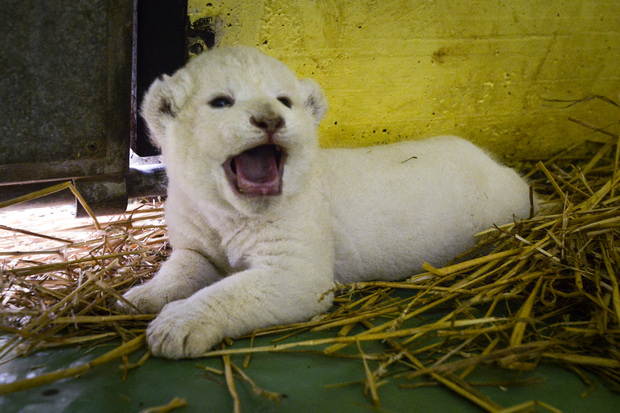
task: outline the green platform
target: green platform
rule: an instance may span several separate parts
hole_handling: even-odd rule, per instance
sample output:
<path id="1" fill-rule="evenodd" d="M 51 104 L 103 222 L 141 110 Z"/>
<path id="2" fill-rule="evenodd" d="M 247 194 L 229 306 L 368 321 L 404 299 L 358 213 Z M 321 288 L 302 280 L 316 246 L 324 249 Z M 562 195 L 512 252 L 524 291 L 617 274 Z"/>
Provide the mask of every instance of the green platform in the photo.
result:
<path id="1" fill-rule="evenodd" d="M 126 381 L 122 381 L 119 360 L 100 366 L 78 378 L 65 380 L 41 387 L 0 397 L 0 412 L 138 412 L 147 408 L 166 404 L 176 397 L 187 399 L 188 405 L 174 412 L 233 412 L 233 404 L 223 377 L 206 371 L 196 366 L 201 365 L 223 370 L 221 358 L 175 361 L 151 358 L 146 364 L 130 372 Z M 295 352 L 296 353 L 254 354 L 245 372 L 261 388 L 283 394 L 282 402 L 278 404 L 253 394 L 250 385 L 239 379 L 235 380 L 243 412 L 365 412 L 374 410 L 359 384 L 336 387 L 325 386 L 361 380 L 365 377 L 363 363 L 358 359 L 336 359 L 314 354 Z M 493 367 L 487 367 L 468 378 L 477 381 L 491 381 L 537 378 L 543 381 L 535 385 L 501 388 L 496 386 L 480 387 L 481 391 L 502 406 L 508 407 L 532 400 L 539 400 L 565 412 L 620 412 L 620 395 L 609 391 L 603 384 L 593 379 L 594 388 L 585 398 L 580 395 L 590 389 L 578 377 L 557 365 L 545 364 L 530 373 L 513 372 Z M 439 387 L 427 387 L 412 389 L 401 389 L 398 385 L 407 381 L 393 378 L 379 388 L 380 408 L 374 411 L 389 412 L 479 412 L 483 410 L 446 389 Z M 86 349 L 70 348 L 40 352 L 27 358 L 19 358 L 0 366 L 0 382 L 4 383 L 87 362 L 110 350 L 110 346 Z M 243 364 L 244 356 L 233 356 L 232 362 L 239 367 Z M 145 350 L 140 350 L 130 356 L 132 361 L 139 359 Z M 254 344 L 260 345 L 269 343 L 264 339 Z M 307 333 L 300 338 L 317 338 Z M 540 406 L 535 411 L 548 411 Z M 240 345 L 247 346 L 247 342 L 240 341 Z"/>

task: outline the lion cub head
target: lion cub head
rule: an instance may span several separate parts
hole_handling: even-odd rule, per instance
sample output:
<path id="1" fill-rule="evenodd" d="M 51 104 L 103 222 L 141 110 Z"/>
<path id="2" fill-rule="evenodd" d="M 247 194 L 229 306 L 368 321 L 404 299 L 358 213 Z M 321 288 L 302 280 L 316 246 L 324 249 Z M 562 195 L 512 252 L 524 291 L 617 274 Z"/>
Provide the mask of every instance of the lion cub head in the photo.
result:
<path id="1" fill-rule="evenodd" d="M 195 58 L 172 76 L 164 76 L 152 84 L 143 102 L 142 111 L 155 144 L 161 148 L 169 178 L 169 186 L 182 191 L 198 201 L 220 202 L 241 212 L 252 213 L 299 193 L 307 184 L 318 146 L 316 129 L 327 110 L 327 104 L 321 88 L 310 79 L 298 79 L 292 71 L 279 61 L 251 48 L 237 46 L 209 51 Z"/>

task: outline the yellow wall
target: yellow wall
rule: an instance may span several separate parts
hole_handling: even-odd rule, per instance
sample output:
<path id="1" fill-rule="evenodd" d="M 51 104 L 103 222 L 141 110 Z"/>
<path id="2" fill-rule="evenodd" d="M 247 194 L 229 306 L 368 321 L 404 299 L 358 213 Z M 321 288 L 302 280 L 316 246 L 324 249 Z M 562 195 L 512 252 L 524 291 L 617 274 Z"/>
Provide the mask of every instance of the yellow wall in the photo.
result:
<path id="1" fill-rule="evenodd" d="M 565 108 L 544 99 L 578 99 L 590 94 L 601 94 L 617 100 L 620 89 L 620 0 L 574 0 L 552 1 L 526 0 L 501 1 L 481 0 L 330 0 L 274 0 L 252 1 L 230 0 L 189 0 L 190 21 L 211 16 L 217 23 L 217 45 L 242 44 L 256 46 L 285 62 L 302 77 L 312 77 L 325 88 L 331 110 L 321 127 L 321 139 L 325 146 L 354 146 L 421 138 L 445 133 L 461 135 L 506 158 L 531 159 L 547 156 L 584 138 L 589 131 L 566 120 L 569 115 L 602 126 L 617 123 L 610 129 L 619 133 L 620 109 L 597 101 Z"/>

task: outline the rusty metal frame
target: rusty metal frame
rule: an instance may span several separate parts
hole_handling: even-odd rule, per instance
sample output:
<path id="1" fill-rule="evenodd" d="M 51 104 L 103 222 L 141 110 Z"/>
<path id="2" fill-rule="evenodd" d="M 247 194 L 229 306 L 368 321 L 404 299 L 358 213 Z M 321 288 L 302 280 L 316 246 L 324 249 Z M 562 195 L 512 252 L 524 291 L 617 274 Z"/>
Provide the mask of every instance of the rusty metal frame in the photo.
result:
<path id="1" fill-rule="evenodd" d="M 183 64 L 186 53 L 184 27 L 187 16 L 187 0 L 110 0 L 65 2 L 61 0 L 51 0 L 40 7 L 26 0 L 5 0 L 0 20 L 13 23 L 0 28 L 0 46 L 9 51 L 7 60 L 0 59 L 0 73 L 4 69 L 15 78 L 15 82 L 6 84 L 4 104 L 11 105 L 11 97 L 33 96 L 31 108 L 23 103 L 29 99 L 21 99 L 20 104 L 0 115 L 0 202 L 26 194 L 61 181 L 71 180 L 95 212 L 99 214 L 117 213 L 125 210 L 128 197 L 156 196 L 165 194 L 165 171 L 162 165 L 137 168 L 129 168 L 129 145 L 136 146 L 138 131 L 142 143 L 147 139 L 137 115 L 138 100 L 150 82 L 162 73 L 170 73 Z M 71 122 L 79 122 L 81 117 L 62 105 L 72 93 L 81 101 L 93 102 L 93 106 L 81 106 L 88 122 L 73 127 Z M 55 83 L 46 91 L 46 80 L 55 81 L 49 71 L 34 67 L 40 62 L 44 69 L 58 67 L 68 70 L 68 75 L 61 70 L 53 76 L 74 76 L 63 83 L 69 86 L 66 95 Z M 37 205 L 75 202 L 68 190 L 30 204 Z M 79 82 L 89 78 L 89 63 L 98 74 L 105 72 L 105 80 L 99 75 L 91 88 L 72 87 L 72 81 Z M 15 41 L 41 37 L 40 32 L 48 36 L 31 51 Z M 27 25 L 22 20 L 49 23 L 45 29 Z M 45 107 L 41 107 L 36 95 L 42 82 Z M 67 13 L 72 13 L 82 20 L 67 26 Z M 84 46 L 93 48 L 80 55 L 82 44 L 79 39 L 73 40 L 74 35 L 84 37 Z M 45 12 L 63 17 L 64 27 L 47 16 Z M 146 42 L 139 57 L 137 50 L 139 33 Z M 39 122 L 48 122 L 55 132 L 46 137 L 48 129 L 39 126 Z M 103 51 L 105 42 L 105 57 L 100 53 L 93 59 L 92 49 Z M 78 68 L 74 70 L 62 61 L 64 56 Z M 83 96 L 87 90 L 95 91 L 89 100 Z M 137 23 L 139 14 L 143 17 L 140 34 Z M 57 105 L 57 111 L 50 117 L 50 107 Z M 25 159 L 24 152 L 40 159 Z M 47 66 L 45 59 L 51 57 L 55 62 Z M 58 39 L 69 39 L 70 47 Z M 171 23 L 171 10 L 177 13 Z M 27 119 L 20 123 L 22 113 Z"/>
<path id="2" fill-rule="evenodd" d="M 76 159 L 67 159 L 51 162 L 29 162 L 0 165 L 0 185 L 92 177 L 109 177 L 113 179 L 120 179 L 128 172 L 128 146 L 131 130 L 131 110 L 133 35 L 134 0 L 106 0 L 107 18 L 107 57 L 107 75 L 106 106 L 104 139 L 100 144 L 104 146 L 101 156 L 87 156 Z M 7 148 L 11 143 L 11 136 L 2 136 L 1 140 L 8 140 Z M 96 145 L 100 143 L 86 141 L 85 145 Z M 92 147 L 93 153 L 98 148 Z M 58 44 L 59 49 L 63 46 Z"/>

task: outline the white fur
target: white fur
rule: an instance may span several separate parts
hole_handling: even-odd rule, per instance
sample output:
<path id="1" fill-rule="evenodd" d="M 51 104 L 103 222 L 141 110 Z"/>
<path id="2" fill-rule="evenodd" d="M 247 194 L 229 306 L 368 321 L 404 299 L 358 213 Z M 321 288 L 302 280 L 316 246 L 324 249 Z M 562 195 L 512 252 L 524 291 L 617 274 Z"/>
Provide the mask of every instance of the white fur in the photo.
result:
<path id="1" fill-rule="evenodd" d="M 360 149 L 318 149 L 316 129 L 328 107 L 319 85 L 309 80 L 300 80 L 280 62 L 250 48 L 236 47 L 205 52 L 171 77 L 156 81 L 148 92 L 142 110 L 155 143 L 161 147 L 169 176 L 166 216 L 173 253 L 154 278 L 124 295 L 143 312 L 161 312 L 147 329 L 147 340 L 154 355 L 175 358 L 199 356 L 226 337 L 236 337 L 265 326 L 302 321 L 327 310 L 331 305 L 334 280 L 341 283 L 376 279 L 393 280 L 405 278 L 419 271 L 425 261 L 439 267 L 474 244 L 473 234 L 494 225 L 529 215 L 529 186 L 513 171 L 498 164 L 477 147 L 455 136 Z M 274 142 L 284 147 L 287 153 L 280 196 L 251 197 L 233 191 L 222 166 L 232 156 L 265 142 L 266 134 L 249 121 L 252 116 L 281 116 L 286 124 L 273 137 Z M 209 101 L 223 95 L 235 99 L 232 107 L 212 108 Z M 292 100 L 290 109 L 276 99 L 282 95 Z"/>

